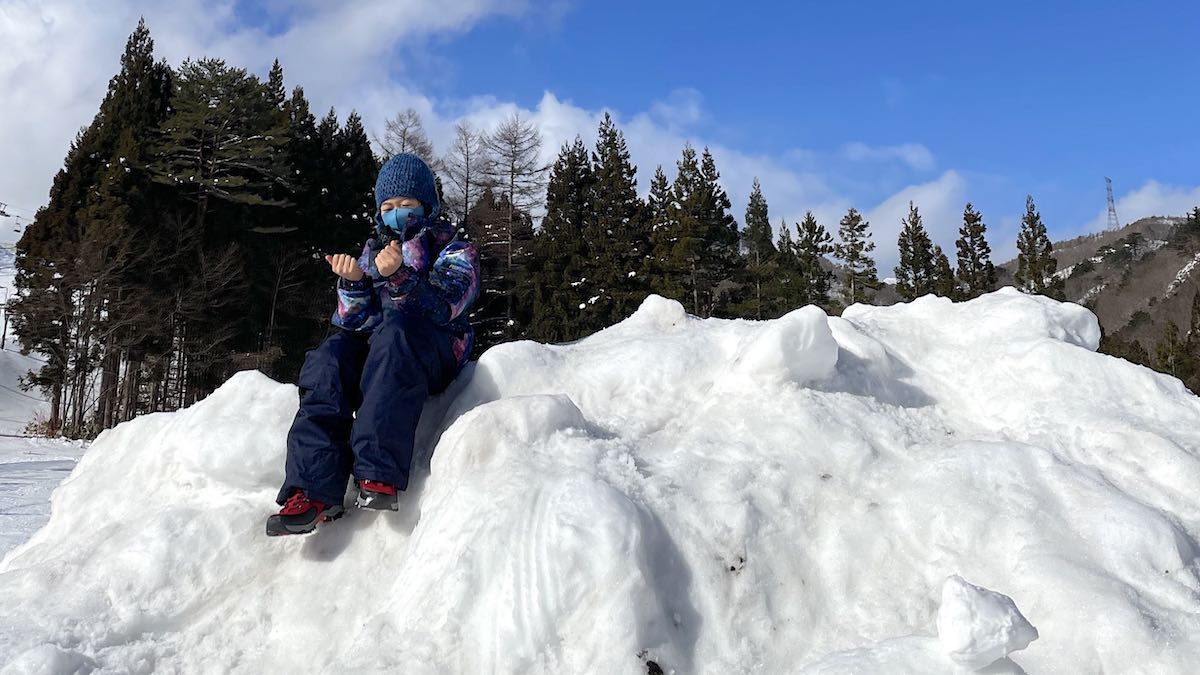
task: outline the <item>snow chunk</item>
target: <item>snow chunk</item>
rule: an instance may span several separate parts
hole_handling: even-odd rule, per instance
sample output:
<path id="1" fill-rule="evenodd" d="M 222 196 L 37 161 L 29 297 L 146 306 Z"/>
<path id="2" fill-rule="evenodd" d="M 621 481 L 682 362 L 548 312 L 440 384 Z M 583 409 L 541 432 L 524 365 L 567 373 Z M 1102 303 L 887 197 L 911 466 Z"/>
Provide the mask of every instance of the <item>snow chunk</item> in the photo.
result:
<path id="1" fill-rule="evenodd" d="M 1023 649 L 1038 638 L 1038 632 L 1020 612 L 1011 598 L 1002 594 L 970 584 L 956 574 L 948 578 L 943 586 L 941 606 L 937 618 L 938 637 L 944 650 L 957 662 L 973 669 L 984 668 L 1013 652 Z"/>
<path id="2" fill-rule="evenodd" d="M 776 320 L 767 322 L 742 342 L 735 357 L 735 370 L 757 386 L 790 382 L 801 385 L 826 379 L 835 372 L 838 356 L 838 345 L 832 334 L 827 316 L 820 308 L 810 305 L 791 312 Z"/>
<path id="3" fill-rule="evenodd" d="M 684 325 L 688 318 L 687 314 L 682 304 L 677 301 L 668 299 L 651 293 L 642 303 L 633 315 L 619 326 L 626 327 L 651 327 L 658 331 L 668 331 Z"/>

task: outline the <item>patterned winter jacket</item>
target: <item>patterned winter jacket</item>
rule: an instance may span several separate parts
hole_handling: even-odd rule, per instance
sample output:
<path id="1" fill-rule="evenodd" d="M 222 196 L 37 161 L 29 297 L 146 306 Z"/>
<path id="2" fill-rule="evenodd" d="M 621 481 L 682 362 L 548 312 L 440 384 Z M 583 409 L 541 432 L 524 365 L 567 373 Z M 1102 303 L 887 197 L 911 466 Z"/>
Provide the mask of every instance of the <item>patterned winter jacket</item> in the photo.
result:
<path id="1" fill-rule="evenodd" d="M 403 263 L 397 271 L 385 278 L 380 274 L 375 262 L 376 255 L 388 244 L 387 229 L 377 227 L 377 236 L 368 240 L 358 261 L 366 276 L 355 283 L 339 278 L 337 288 L 338 306 L 332 318 L 334 325 L 355 332 L 370 332 L 381 322 L 385 311 L 419 312 L 452 333 L 454 353 L 461 367 L 468 360 L 474 343 L 474 332 L 468 320 L 468 311 L 480 292 L 480 271 L 477 251 L 470 242 L 456 240 L 456 229 L 448 222 L 423 219 L 419 233 L 402 244 Z"/>

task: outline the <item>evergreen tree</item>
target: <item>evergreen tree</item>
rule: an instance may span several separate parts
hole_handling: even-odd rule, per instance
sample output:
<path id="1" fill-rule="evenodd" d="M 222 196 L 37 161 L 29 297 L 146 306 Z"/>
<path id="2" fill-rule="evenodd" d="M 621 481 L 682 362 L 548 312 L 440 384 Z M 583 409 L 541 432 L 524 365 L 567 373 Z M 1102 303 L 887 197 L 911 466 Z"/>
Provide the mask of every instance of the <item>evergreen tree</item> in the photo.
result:
<path id="1" fill-rule="evenodd" d="M 896 288 L 901 297 L 909 301 L 932 292 L 937 274 L 937 263 L 932 242 L 924 227 L 917 207 L 910 201 L 910 212 L 902 221 L 902 228 L 898 238 L 899 262 L 894 271 L 897 279 Z"/>
<path id="2" fill-rule="evenodd" d="M 269 197 L 274 186 L 288 187 L 285 147 L 288 140 L 285 119 L 276 113 L 257 78 L 240 68 L 231 68 L 219 59 L 186 60 L 180 67 L 172 101 L 173 113 L 164 124 L 151 169 L 156 180 L 174 186 L 194 204 L 195 227 L 204 232 L 211 207 L 224 207 L 226 216 L 244 206 L 285 207 L 289 202 Z M 221 223 L 244 222 L 237 218 L 223 217 Z"/>
<path id="3" fill-rule="evenodd" d="M 1191 375 L 1191 364 L 1186 352 L 1184 341 L 1180 339 L 1178 325 L 1173 321 L 1168 320 L 1163 335 L 1155 346 L 1154 361 L 1155 370 L 1180 378 L 1185 379 Z"/>
<path id="4" fill-rule="evenodd" d="M 594 187 L 596 180 L 587 150 L 578 135 L 573 144 L 564 144 L 551 170 L 547 192 L 546 212 L 540 229 L 535 235 L 525 288 L 529 290 L 528 304 L 532 314 L 528 329 L 529 336 L 536 340 L 557 342 L 577 339 L 596 329 L 593 321 L 586 315 L 596 303 L 589 298 L 596 297 L 597 281 L 588 276 L 599 270 L 590 258 L 586 232 L 593 229 L 591 221 L 596 215 Z"/>
<path id="5" fill-rule="evenodd" d="M 701 172 L 704 188 L 704 244 L 697 278 L 703 285 L 703 292 L 707 299 L 707 315 L 733 316 L 721 289 L 738 276 L 743 265 L 740 253 L 740 232 L 737 221 L 730 212 L 732 206 L 729 197 L 719 182 L 720 175 L 716 168 L 713 156 L 706 146 L 701 159 Z"/>
<path id="6" fill-rule="evenodd" d="M 661 165 L 658 165 L 651 181 L 646 207 L 650 228 L 650 248 L 648 262 L 647 282 L 651 291 L 664 297 L 679 300 L 683 297 L 682 275 L 673 257 L 674 247 L 678 241 L 678 229 L 671 220 L 671 213 L 674 200 L 672 188 Z"/>
<path id="7" fill-rule="evenodd" d="M 834 256 L 843 261 L 844 274 L 842 299 L 846 305 L 870 301 L 873 292 L 878 286 L 876 264 L 870 254 L 875 248 L 874 242 L 870 240 L 869 224 L 856 209 L 850 208 L 839 224 L 839 237 L 841 241 L 834 248 Z"/>
<path id="8" fill-rule="evenodd" d="M 90 435 L 136 412 L 137 399 L 119 395 L 126 382 L 135 381 L 143 357 L 160 331 L 155 319 L 162 308 L 161 297 L 135 297 L 138 290 L 153 286 L 159 265 L 146 265 L 147 252 L 154 249 L 158 209 L 145 171 L 144 148 L 168 109 L 171 84 L 170 69 L 154 61 L 152 40 L 143 20 L 128 38 L 118 74 L 112 78 L 94 121 L 78 135 L 51 189 L 49 202 L 25 230 L 17 248 L 16 285 L 20 293 L 10 306 L 15 331 L 24 349 L 35 349 L 49 358 L 44 367 L 26 377 L 27 384 L 43 388 L 52 400 L 48 431 L 73 436 Z M 102 368 L 98 392 L 91 387 L 95 368 Z M 122 370 L 127 374 L 123 383 L 118 381 Z M 93 418 L 84 418 L 90 408 Z"/>
<path id="9" fill-rule="evenodd" d="M 728 197 L 717 181 L 720 177 L 711 154 L 705 149 L 702 160 L 698 163 L 695 150 L 687 144 L 677 165 L 677 172 L 666 211 L 666 223 L 656 224 L 653 232 L 654 256 L 658 270 L 654 283 L 657 292 L 684 302 L 697 316 L 709 316 L 719 309 L 721 283 L 731 279 L 738 267 L 738 233 L 736 221 L 727 212 L 731 206 Z"/>
<path id="10" fill-rule="evenodd" d="M 1200 245 L 1200 205 L 1186 215 L 1185 222 L 1176 227 L 1169 239 L 1169 247 L 1190 254 Z"/>
<path id="11" fill-rule="evenodd" d="M 1018 236 L 1018 271 L 1013 275 L 1019 289 L 1029 294 L 1042 294 L 1061 299 L 1063 294 L 1063 280 L 1054 276 L 1057 269 L 1057 262 L 1052 253 L 1052 246 L 1045 227 L 1035 206 L 1032 196 L 1027 196 L 1026 205 L 1026 212 L 1022 220 L 1022 226 Z"/>
<path id="12" fill-rule="evenodd" d="M 769 220 L 767 202 L 761 190 L 761 185 L 756 177 L 753 182 L 745 216 L 745 226 L 741 234 L 746 258 L 742 286 L 750 291 L 740 305 L 738 313 L 746 318 L 762 319 L 774 314 L 776 308 L 768 289 L 764 297 L 764 291 L 778 270 L 777 251 L 772 240 L 772 230 Z"/>
<path id="13" fill-rule="evenodd" d="M 930 290 L 935 295 L 952 299 L 959 299 L 958 283 L 955 277 L 954 271 L 951 267 L 947 256 L 939 245 L 935 245 L 933 252 L 934 274 Z"/>
<path id="14" fill-rule="evenodd" d="M 335 146 L 339 154 L 342 183 L 338 186 L 341 192 L 339 203 L 341 207 L 335 215 L 335 219 L 343 220 L 350 219 L 348 224 L 357 234 L 358 242 L 373 231 L 376 211 L 374 188 L 380 165 L 373 151 L 361 119 L 357 113 L 352 111 L 337 136 Z"/>
<path id="15" fill-rule="evenodd" d="M 667 198 L 663 221 L 654 223 L 653 237 L 656 272 L 653 286 L 660 295 L 683 302 L 695 314 L 700 315 L 699 289 L 694 272 L 699 260 L 699 252 L 703 245 L 699 232 L 702 215 L 700 207 L 702 180 L 695 150 L 687 143 L 676 166 L 676 175 Z"/>
<path id="16" fill-rule="evenodd" d="M 781 219 L 778 237 L 775 245 L 777 266 L 768 291 L 782 314 L 806 304 L 807 291 L 804 270 L 800 252 L 787 223 Z"/>
<path id="17" fill-rule="evenodd" d="M 995 289 L 997 281 L 995 269 L 990 259 L 991 250 L 986 238 L 986 226 L 980 214 L 969 201 L 963 211 L 963 224 L 959 230 L 959 238 L 956 242 L 957 254 L 957 275 L 961 285 L 963 298 L 968 299 L 974 298 Z"/>
<path id="18" fill-rule="evenodd" d="M 825 256 L 834 252 L 836 247 L 832 244 L 832 235 L 820 225 L 811 211 L 807 211 L 803 220 L 797 224 L 797 236 L 795 250 L 800 272 L 799 287 L 801 294 L 799 305 L 789 305 L 789 307 L 813 304 L 828 310 L 829 293 L 831 289 L 832 274 L 823 265 Z"/>
<path id="19" fill-rule="evenodd" d="M 632 164 L 624 135 L 606 112 L 599 126 L 596 146 L 592 156 L 592 194 L 590 200 L 593 216 L 585 226 L 585 237 L 593 294 L 588 297 L 589 308 L 586 322 L 590 333 L 622 320 L 632 313 L 648 293 L 644 261 L 650 246 L 650 235 L 645 206 L 637 194 L 636 167 Z"/>

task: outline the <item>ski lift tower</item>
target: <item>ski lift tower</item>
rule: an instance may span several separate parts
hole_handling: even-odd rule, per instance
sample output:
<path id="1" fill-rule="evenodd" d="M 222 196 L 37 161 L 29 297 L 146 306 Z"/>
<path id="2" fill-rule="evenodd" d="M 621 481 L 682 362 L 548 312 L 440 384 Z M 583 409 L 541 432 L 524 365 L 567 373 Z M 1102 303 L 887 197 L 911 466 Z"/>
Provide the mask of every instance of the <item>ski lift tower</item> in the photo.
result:
<path id="1" fill-rule="evenodd" d="M 1107 230 L 1114 231 L 1120 228 L 1116 212 L 1111 178 L 1105 177 L 1107 192 Z"/>

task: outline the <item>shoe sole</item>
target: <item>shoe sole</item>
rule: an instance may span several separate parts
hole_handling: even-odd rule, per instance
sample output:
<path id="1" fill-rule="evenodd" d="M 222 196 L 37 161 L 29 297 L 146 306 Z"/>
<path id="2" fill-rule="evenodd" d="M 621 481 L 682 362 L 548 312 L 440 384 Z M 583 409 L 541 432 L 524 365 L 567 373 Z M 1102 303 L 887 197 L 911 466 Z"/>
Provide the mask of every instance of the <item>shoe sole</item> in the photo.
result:
<path id="1" fill-rule="evenodd" d="M 280 536 L 306 534 L 314 532 L 319 523 L 328 522 L 339 519 L 346 514 L 343 507 L 331 507 L 324 511 L 318 519 L 310 524 L 289 526 L 276 516 L 269 517 L 266 524 L 266 536 Z"/>

